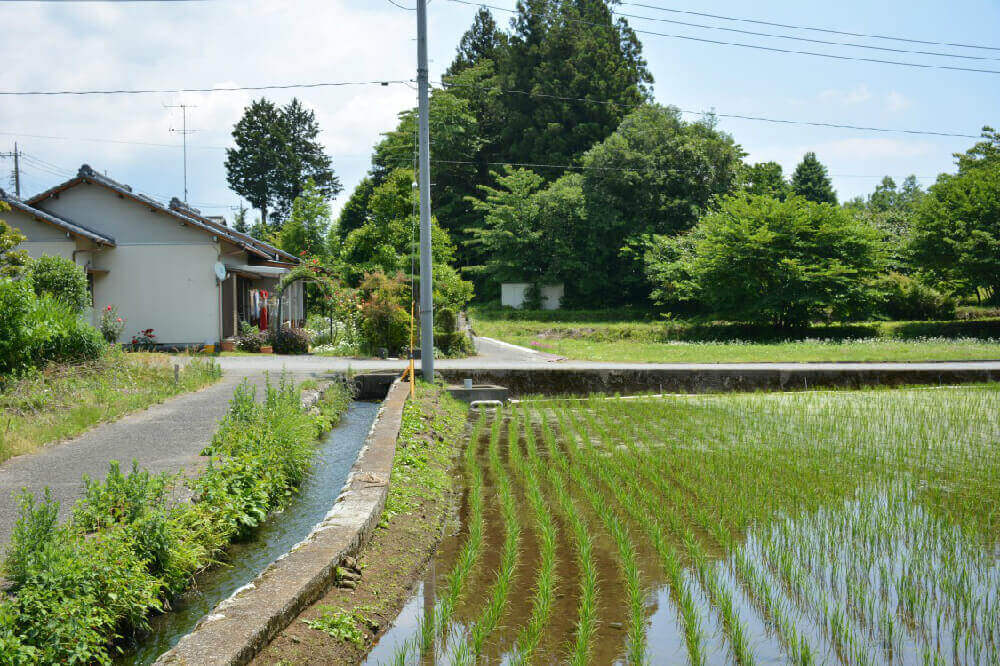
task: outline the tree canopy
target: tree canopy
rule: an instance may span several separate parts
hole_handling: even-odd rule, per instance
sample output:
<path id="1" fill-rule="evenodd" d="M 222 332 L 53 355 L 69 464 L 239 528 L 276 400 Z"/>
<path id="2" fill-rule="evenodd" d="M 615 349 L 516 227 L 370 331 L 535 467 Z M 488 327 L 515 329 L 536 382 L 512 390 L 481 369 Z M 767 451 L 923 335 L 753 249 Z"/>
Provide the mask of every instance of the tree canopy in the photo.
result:
<path id="1" fill-rule="evenodd" d="M 967 293 L 983 288 L 992 300 L 1000 299 L 1000 134 L 987 126 L 983 131 L 983 140 L 963 154 L 956 154 L 957 174 L 942 174 L 930 188 L 917 209 L 913 222 L 910 250 L 913 263 L 931 276 Z"/>
<path id="2" fill-rule="evenodd" d="M 252 101 L 234 127 L 232 135 L 236 147 L 227 149 L 226 163 L 227 181 L 232 190 L 250 202 L 252 206 L 260 211 L 262 228 L 279 228 L 290 210 L 292 203 L 301 192 L 307 179 L 312 179 L 320 192 L 327 198 L 335 196 L 342 188 L 332 168 L 332 161 L 318 141 L 319 127 L 314 114 L 294 98 L 283 108 L 264 98 Z"/>
<path id="3" fill-rule="evenodd" d="M 837 198 L 826 168 L 818 159 L 814 152 L 807 152 L 793 173 L 791 181 L 791 189 L 796 194 L 812 202 L 836 204 Z"/>
<path id="4" fill-rule="evenodd" d="M 718 209 L 705 215 L 690 233 L 677 237 L 658 236 L 647 256 L 647 266 L 662 302 L 694 300 L 705 305 L 713 316 L 733 321 L 774 324 L 783 327 L 803 326 L 832 314 L 841 318 L 864 311 L 875 297 L 871 281 L 882 267 L 882 247 L 877 231 L 853 217 L 842 208 L 828 204 L 814 203 L 796 195 L 784 200 L 759 195 L 734 195 L 723 198 Z"/>

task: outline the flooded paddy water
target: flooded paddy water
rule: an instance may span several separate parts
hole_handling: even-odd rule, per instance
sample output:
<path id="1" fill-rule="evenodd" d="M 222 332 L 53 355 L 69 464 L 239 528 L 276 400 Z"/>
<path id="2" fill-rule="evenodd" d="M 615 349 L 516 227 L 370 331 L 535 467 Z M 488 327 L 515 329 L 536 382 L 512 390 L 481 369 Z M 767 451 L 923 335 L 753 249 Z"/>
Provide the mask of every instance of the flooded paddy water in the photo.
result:
<path id="1" fill-rule="evenodd" d="M 366 663 L 851 663 L 997 663 L 1000 658 L 1000 435 L 1000 388 L 994 385 L 934 391 L 904 390 L 577 401 L 535 400 L 511 406 L 474 423 L 472 448 L 462 465 L 467 487 L 457 522 L 392 628 L 375 645 Z"/>
<path id="2" fill-rule="evenodd" d="M 131 644 L 123 646 L 125 652 L 114 661 L 121 665 L 150 664 L 172 647 L 220 602 L 251 581 L 269 565 L 305 538 L 330 510 L 344 485 L 378 411 L 379 404 L 372 402 L 355 402 L 350 406 L 339 424 L 324 436 L 316 450 L 311 471 L 296 495 L 284 510 L 269 517 L 253 534 L 250 541 L 234 544 L 228 548 L 223 562 L 198 576 L 193 588 L 172 602 L 170 611 L 150 618 L 150 630 L 136 636 Z"/>

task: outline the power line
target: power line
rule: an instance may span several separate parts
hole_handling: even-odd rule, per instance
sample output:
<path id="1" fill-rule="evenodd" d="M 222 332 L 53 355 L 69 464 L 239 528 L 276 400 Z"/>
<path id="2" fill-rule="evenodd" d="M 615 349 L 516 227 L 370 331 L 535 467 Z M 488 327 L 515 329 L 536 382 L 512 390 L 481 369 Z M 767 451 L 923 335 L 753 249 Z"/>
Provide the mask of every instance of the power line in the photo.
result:
<path id="1" fill-rule="evenodd" d="M 647 4 L 626 1 L 621 4 L 635 6 L 667 12 L 704 17 L 736 22 L 742 22 L 767 26 L 810 31 L 854 37 L 889 40 L 903 42 L 936 46 L 947 46 L 1000 51 L 1000 47 L 994 46 L 949 42 L 941 42 L 869 33 L 860 33 L 828 28 L 788 24 L 756 19 L 742 18 L 733 17 L 689 10 L 683 10 Z"/>
<path id="2" fill-rule="evenodd" d="M 372 81 L 353 81 L 263 85 L 255 86 L 243 86 L 200 88 L 152 89 L 121 89 L 85 90 L 27 91 L 0 91 L 0 95 L 12 96 L 105 95 L 134 94 L 166 94 L 189 93 L 203 93 L 297 89 L 374 85 L 385 86 L 392 84 L 407 84 L 408 80 L 376 80 Z"/>
<path id="3" fill-rule="evenodd" d="M 885 64 L 928 70 L 936 69 L 994 74 L 1000 74 L 1000 70 L 996 70 L 937 64 L 926 64 L 857 56 L 838 55 L 834 54 L 774 47 L 731 41 L 716 40 L 692 36 L 652 31 L 632 27 L 635 33 L 717 45 L 732 46 L 777 53 L 801 55 L 845 61 L 866 62 Z M 509 13 L 516 14 L 517 10 L 466 0 L 446 0 L 449 2 L 472 6 L 480 6 Z M 595 22 L 565 18 L 566 21 L 585 25 L 604 26 Z M 544 14 L 553 17 L 553 13 L 549 12 Z"/>
<path id="4" fill-rule="evenodd" d="M 995 57 L 948 53 L 933 51 L 907 49 L 863 44 L 853 42 L 835 41 L 772 33 L 687 22 L 683 21 L 618 12 L 612 12 L 616 15 L 628 18 L 661 22 L 703 29 L 714 30 L 750 35 L 828 45 L 867 49 L 887 52 L 957 58 L 963 59 L 987 61 L 1000 59 Z"/>
<path id="5" fill-rule="evenodd" d="M 891 128 L 884 128 L 827 122 L 783 119 L 779 119 L 753 115 L 698 111 L 677 108 L 682 113 L 696 115 L 711 114 L 718 117 L 757 121 L 780 124 L 787 124 L 846 129 L 887 133 L 897 133 L 978 139 L 981 135 L 975 135 L 953 132 Z M 569 101 L 611 106 L 627 109 L 633 109 L 641 106 L 645 103 L 625 104 L 612 100 L 602 100 L 590 98 L 575 97 L 500 88 L 489 86 L 475 86 L 467 84 L 453 84 L 446 81 L 434 81 L 447 88 L 472 88 L 490 92 L 497 92 L 505 94 L 516 94 L 559 101 Z"/>

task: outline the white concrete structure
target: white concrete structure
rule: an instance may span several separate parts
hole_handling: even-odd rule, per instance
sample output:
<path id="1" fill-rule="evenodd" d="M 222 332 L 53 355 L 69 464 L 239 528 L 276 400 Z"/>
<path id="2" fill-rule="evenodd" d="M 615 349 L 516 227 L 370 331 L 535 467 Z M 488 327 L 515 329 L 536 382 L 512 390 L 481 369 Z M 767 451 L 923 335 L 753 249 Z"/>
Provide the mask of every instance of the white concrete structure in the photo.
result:
<path id="1" fill-rule="evenodd" d="M 153 328 L 158 344 L 184 346 L 216 343 L 238 333 L 238 321 L 252 319 L 249 307 L 251 289 L 272 291 L 282 275 L 299 262 L 296 258 L 268 244 L 226 227 L 218 218 L 210 218 L 174 199 L 168 207 L 83 166 L 76 177 L 25 202 L 0 192 L 12 209 L 3 218 L 28 238 L 21 246 L 32 257 L 55 254 L 72 260 L 87 271 L 92 291 L 95 326 L 104 307 L 114 304 L 127 323 L 120 340 L 127 343 L 138 330 Z M 301 288 L 288 292 L 282 319 L 301 326 L 304 313 Z M 224 279 L 219 280 L 216 264 L 224 266 Z"/>
<path id="2" fill-rule="evenodd" d="M 523 308 L 526 300 L 526 295 L 531 283 L 501 283 L 501 305 L 513 307 L 519 309 Z M 541 305 L 542 309 L 547 310 L 559 309 L 564 295 L 564 285 L 561 283 L 553 285 L 545 285 L 540 287 Z"/>

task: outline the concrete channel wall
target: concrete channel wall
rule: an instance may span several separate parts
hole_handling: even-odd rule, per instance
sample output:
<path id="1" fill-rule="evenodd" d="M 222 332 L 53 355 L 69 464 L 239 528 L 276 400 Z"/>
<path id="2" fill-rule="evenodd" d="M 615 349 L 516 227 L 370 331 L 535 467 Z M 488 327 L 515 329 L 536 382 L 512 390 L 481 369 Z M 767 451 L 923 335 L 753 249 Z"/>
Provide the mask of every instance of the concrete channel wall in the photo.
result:
<path id="1" fill-rule="evenodd" d="M 252 582 L 221 603 L 172 649 L 154 663 L 191 666 L 234 666 L 248 663 L 307 606 L 323 595 L 335 581 L 337 567 L 347 557 L 356 555 L 370 537 L 384 508 L 404 404 L 410 385 L 397 381 L 392 384 L 341 495 L 326 517 L 304 541 L 269 566 Z"/>
<path id="2" fill-rule="evenodd" d="M 517 368 L 441 369 L 441 374 L 449 384 L 461 384 L 464 379 L 471 378 L 475 384 L 494 384 L 508 388 L 512 397 L 531 394 L 568 395 L 661 392 L 698 393 L 702 392 L 799 390 L 824 387 L 855 388 L 870 386 L 941 385 L 996 381 L 1000 380 L 1000 371 L 961 363 L 825 363 L 821 364 L 784 364 L 708 365 L 678 368 L 634 367 L 599 368 L 554 364 L 543 367 Z"/>

